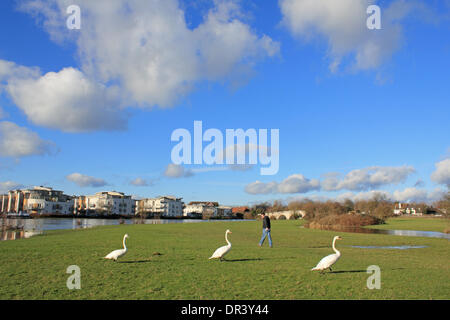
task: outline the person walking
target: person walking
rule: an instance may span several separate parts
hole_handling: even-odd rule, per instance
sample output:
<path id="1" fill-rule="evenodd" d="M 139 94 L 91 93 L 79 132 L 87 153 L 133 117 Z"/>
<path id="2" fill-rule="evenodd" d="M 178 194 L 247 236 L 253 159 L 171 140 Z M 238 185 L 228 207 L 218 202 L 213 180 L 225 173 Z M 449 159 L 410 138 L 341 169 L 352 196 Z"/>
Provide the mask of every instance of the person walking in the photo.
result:
<path id="1" fill-rule="evenodd" d="M 270 218 L 263 213 L 262 212 L 261 216 L 263 220 L 263 231 L 261 239 L 259 243 L 260 248 L 263 244 L 266 237 L 268 237 L 269 245 L 269 246 L 271 249 L 273 245 L 271 236 L 270 231 L 271 233 L 271 227 Z"/>

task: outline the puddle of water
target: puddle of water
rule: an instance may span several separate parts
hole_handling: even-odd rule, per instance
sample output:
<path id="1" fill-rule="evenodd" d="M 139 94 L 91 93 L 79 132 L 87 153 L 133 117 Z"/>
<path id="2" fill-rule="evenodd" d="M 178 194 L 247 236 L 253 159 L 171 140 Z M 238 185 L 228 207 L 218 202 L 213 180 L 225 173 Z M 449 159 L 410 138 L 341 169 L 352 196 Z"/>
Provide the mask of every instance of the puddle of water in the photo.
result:
<path id="1" fill-rule="evenodd" d="M 414 249 L 421 248 L 425 248 L 428 246 L 417 246 L 404 245 L 400 246 L 349 246 L 353 248 L 372 249 L 392 249 L 401 250 Z"/>
<path id="2" fill-rule="evenodd" d="M 450 234 L 443 233 L 439 232 L 429 231 L 405 230 L 394 230 L 376 229 L 356 227 L 346 227 L 334 226 L 336 227 L 323 228 L 323 230 L 328 230 L 337 231 L 358 233 L 373 234 L 381 234 L 403 236 L 428 237 L 435 238 L 441 238 L 450 240 Z"/>
<path id="3" fill-rule="evenodd" d="M 450 239 L 450 234 L 442 233 L 441 232 L 427 231 L 406 230 L 381 230 L 384 231 L 389 231 L 386 233 L 391 235 L 408 236 L 425 237 L 440 238 Z"/>

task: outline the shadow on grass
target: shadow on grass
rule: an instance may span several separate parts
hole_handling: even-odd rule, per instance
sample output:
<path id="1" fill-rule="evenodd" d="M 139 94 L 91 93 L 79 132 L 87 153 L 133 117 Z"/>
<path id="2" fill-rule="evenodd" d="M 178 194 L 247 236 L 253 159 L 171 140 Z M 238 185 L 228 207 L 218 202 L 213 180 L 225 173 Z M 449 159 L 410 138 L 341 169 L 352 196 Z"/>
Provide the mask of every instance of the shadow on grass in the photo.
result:
<path id="1" fill-rule="evenodd" d="M 150 259 L 146 259 L 148 260 L 144 260 L 128 261 L 118 261 L 118 263 L 145 263 L 152 262 L 152 260 Z"/>
<path id="2" fill-rule="evenodd" d="M 332 274 L 349 273 L 367 273 L 367 270 L 342 270 L 338 271 L 330 271 L 318 272 L 321 274 L 325 274 L 329 273 Z M 406 268 L 393 268 L 395 269 L 390 269 L 393 270 L 402 270 Z"/>
<path id="3" fill-rule="evenodd" d="M 324 273 L 331 273 L 335 274 L 344 273 L 367 273 L 367 270 L 342 270 L 344 271 L 339 271 L 323 272 Z"/>
<path id="4" fill-rule="evenodd" d="M 230 259 L 222 260 L 225 262 L 237 262 L 254 261 L 260 261 L 264 259 L 258 258 L 247 258 L 245 259 Z"/>

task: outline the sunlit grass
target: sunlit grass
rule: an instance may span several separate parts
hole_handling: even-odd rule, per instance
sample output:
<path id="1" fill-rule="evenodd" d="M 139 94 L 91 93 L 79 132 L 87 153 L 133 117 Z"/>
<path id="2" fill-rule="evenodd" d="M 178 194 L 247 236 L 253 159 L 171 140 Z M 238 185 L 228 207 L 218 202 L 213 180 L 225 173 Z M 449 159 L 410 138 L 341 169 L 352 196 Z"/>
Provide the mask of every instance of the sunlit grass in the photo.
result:
<path id="1" fill-rule="evenodd" d="M 73 231 L 55 231 L 28 239 L 0 242 L 0 299 L 448 299 L 450 295 L 450 253 L 449 240 L 427 238 L 348 233 L 301 228 L 301 221 L 272 221 L 274 248 L 270 249 L 266 242 L 261 249 L 257 244 L 261 235 L 261 222 L 225 222 L 157 225 L 120 225 Z M 322 274 L 310 271 L 324 255 L 332 253 L 331 240 L 337 233 L 344 238 L 336 245 L 343 255 L 333 268 L 333 273 Z M 234 233 L 229 237 L 233 247 L 225 262 L 207 260 L 214 250 L 225 244 L 224 233 L 229 228 Z M 69 290 L 66 286 L 66 268 L 70 265 L 78 265 L 81 269 L 81 290 Z M 369 290 L 365 284 L 370 275 L 365 271 L 369 265 L 378 265 L 381 269 L 381 290 Z M 122 238 L 125 233 L 129 234 L 128 253 L 117 262 L 102 259 L 108 252 L 122 247 Z M 371 246 L 426 245 L 426 248 L 406 250 L 362 249 L 350 247 L 354 245 Z M 156 251 L 162 255 L 153 255 Z"/>
<path id="2" fill-rule="evenodd" d="M 431 217 L 421 216 L 423 217 L 397 217 L 388 219 L 385 224 L 375 225 L 367 227 L 371 228 L 391 230 L 393 229 L 402 230 L 408 230 L 427 231 L 444 232 L 446 228 L 450 228 L 450 219 Z"/>

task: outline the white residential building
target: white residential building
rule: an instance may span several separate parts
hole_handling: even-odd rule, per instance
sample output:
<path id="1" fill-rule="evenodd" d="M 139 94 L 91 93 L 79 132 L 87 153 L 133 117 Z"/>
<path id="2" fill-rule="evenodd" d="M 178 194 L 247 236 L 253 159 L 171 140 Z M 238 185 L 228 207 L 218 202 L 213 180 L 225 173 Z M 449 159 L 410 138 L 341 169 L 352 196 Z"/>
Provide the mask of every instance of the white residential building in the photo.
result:
<path id="1" fill-rule="evenodd" d="M 0 213 L 6 213 L 7 211 L 8 199 L 8 195 L 6 194 L 2 195 L 0 195 Z"/>
<path id="2" fill-rule="evenodd" d="M 188 217 L 194 217 L 203 216 L 203 215 L 207 209 L 208 211 L 209 207 L 204 203 L 192 203 L 194 204 L 189 204 L 184 207 L 183 212 L 183 216 Z"/>
<path id="3" fill-rule="evenodd" d="M 396 215 L 400 215 L 404 214 L 411 215 L 422 215 L 422 212 L 415 210 L 417 209 L 413 207 L 409 207 L 407 203 L 401 204 L 403 203 L 397 203 L 399 204 L 395 204 L 393 213 Z"/>
<path id="4" fill-rule="evenodd" d="M 82 196 L 78 197 L 75 201 L 75 209 L 77 213 L 95 214 L 112 215 L 134 215 L 136 211 L 136 200 L 132 199 L 132 197 L 125 194 L 121 192 L 111 191 L 104 191 L 88 196 Z"/>
<path id="5" fill-rule="evenodd" d="M 141 213 L 155 215 L 155 214 L 159 215 L 163 217 L 183 217 L 183 205 L 182 198 L 178 198 L 171 196 L 159 196 L 161 197 L 143 199 L 138 201 L 137 210 L 137 214 Z"/>
<path id="6" fill-rule="evenodd" d="M 219 206 L 218 202 L 202 201 L 193 201 L 188 204 L 188 206 L 187 204 L 183 210 L 183 215 L 189 217 L 194 217 L 199 215 L 206 219 L 219 216 L 218 215 L 218 206 Z"/>
<path id="7" fill-rule="evenodd" d="M 396 204 L 395 204 L 393 213 L 396 215 L 400 215 L 403 214 L 405 209 L 403 208 L 402 210 L 402 204 L 400 203 Z"/>
<path id="8" fill-rule="evenodd" d="M 232 215 L 232 207 L 224 206 L 218 206 L 216 209 L 215 217 L 231 217 Z"/>
<path id="9" fill-rule="evenodd" d="M 54 190 L 48 187 L 39 186 L 32 189 L 14 190 L 9 191 L 7 203 L 4 196 L 2 199 L 2 208 L 3 212 L 14 213 L 20 213 L 22 212 L 32 214 L 51 214 L 70 215 L 73 213 L 74 201 L 72 197 L 64 194 L 63 191 Z"/>

